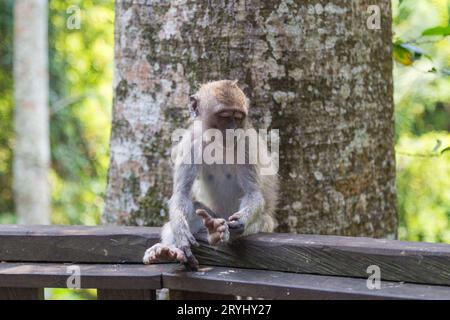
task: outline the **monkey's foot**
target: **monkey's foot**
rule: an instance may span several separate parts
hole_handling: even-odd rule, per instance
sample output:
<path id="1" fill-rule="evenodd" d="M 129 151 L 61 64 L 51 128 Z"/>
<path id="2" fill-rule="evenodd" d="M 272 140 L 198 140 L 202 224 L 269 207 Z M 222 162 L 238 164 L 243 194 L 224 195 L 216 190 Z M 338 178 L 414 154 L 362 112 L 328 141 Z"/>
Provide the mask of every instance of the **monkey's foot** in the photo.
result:
<path id="1" fill-rule="evenodd" d="M 222 244 L 228 242 L 230 237 L 228 226 L 225 219 L 217 218 L 212 218 L 206 211 L 202 209 L 196 210 L 196 214 L 200 216 L 203 220 L 203 222 L 208 232 L 208 240 L 209 244 L 214 245 Z"/>
<path id="2" fill-rule="evenodd" d="M 143 258 L 143 264 L 149 264 L 154 263 L 158 261 L 162 261 L 186 263 L 187 261 L 186 257 L 183 251 L 179 249 L 174 246 L 165 245 L 160 243 L 158 243 L 147 249 Z"/>

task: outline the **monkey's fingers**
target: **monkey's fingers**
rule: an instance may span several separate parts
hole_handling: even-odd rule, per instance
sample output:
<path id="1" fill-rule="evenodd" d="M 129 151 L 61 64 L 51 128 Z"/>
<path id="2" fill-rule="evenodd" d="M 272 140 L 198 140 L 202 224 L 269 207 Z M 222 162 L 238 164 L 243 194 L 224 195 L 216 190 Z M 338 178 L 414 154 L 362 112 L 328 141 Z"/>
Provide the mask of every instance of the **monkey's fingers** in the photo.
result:
<path id="1" fill-rule="evenodd" d="M 148 264 L 165 261 L 176 261 L 182 263 L 186 262 L 187 260 L 185 257 L 184 252 L 174 246 L 170 246 L 159 243 L 146 250 L 143 260 L 144 264 Z"/>
<path id="2" fill-rule="evenodd" d="M 185 263 L 187 260 L 185 256 L 183 251 L 177 248 L 173 248 L 170 251 L 169 255 L 170 255 L 172 259 L 174 259 L 179 262 L 181 263 Z"/>
<path id="3" fill-rule="evenodd" d="M 214 245 L 226 243 L 229 241 L 230 235 L 227 224 L 224 223 L 218 227 L 214 233 L 210 233 L 208 236 L 208 242 L 212 245 Z"/>
<path id="4" fill-rule="evenodd" d="M 221 231 L 218 229 L 225 229 L 226 221 L 223 219 L 212 219 L 206 223 L 205 224 L 208 230 L 208 233 L 222 232 L 225 230 Z"/>
<path id="5" fill-rule="evenodd" d="M 208 240 L 209 244 L 214 245 L 218 244 L 221 240 L 221 233 L 219 232 L 215 232 L 217 233 L 213 233 L 209 235 L 208 236 Z"/>
<path id="6" fill-rule="evenodd" d="M 165 261 L 169 261 L 174 259 L 174 257 L 171 250 L 167 247 L 162 247 L 158 249 L 157 249 L 153 256 L 154 259 Z"/>
<path id="7" fill-rule="evenodd" d="M 241 218 L 241 214 L 240 213 L 236 213 L 232 215 L 227 219 L 230 221 L 236 221 L 240 219 Z"/>
<path id="8" fill-rule="evenodd" d="M 199 244 L 193 235 L 189 232 L 190 233 L 186 234 L 188 240 L 190 244 L 191 245 L 196 246 L 194 247 L 198 247 L 199 245 Z"/>
<path id="9" fill-rule="evenodd" d="M 197 209 L 196 212 L 196 214 L 202 218 L 204 226 L 208 229 L 208 233 L 214 232 L 214 219 L 208 214 L 206 210 L 201 209 Z"/>
<path id="10" fill-rule="evenodd" d="M 171 261 L 175 260 L 179 262 L 184 262 L 184 256 L 182 251 L 174 247 L 170 247 L 166 246 L 161 248 L 159 252 L 157 250 L 156 255 L 157 255 L 159 259 Z"/>
<path id="11" fill-rule="evenodd" d="M 220 219 L 213 219 L 213 221 L 211 223 L 212 227 L 216 230 L 224 226 L 225 226 L 226 222 L 224 219 L 218 218 Z"/>
<path id="12" fill-rule="evenodd" d="M 232 229 L 236 229 L 236 231 L 241 230 L 243 230 L 245 226 L 243 222 L 239 220 L 234 220 L 232 221 L 228 221 L 227 223 L 229 228 Z"/>
<path id="13" fill-rule="evenodd" d="M 183 250 L 186 260 L 184 264 L 185 264 L 186 269 L 189 271 L 197 271 L 198 269 L 199 264 L 198 261 L 192 253 L 191 249 L 189 247 L 185 247 L 181 250 Z"/>
<path id="14" fill-rule="evenodd" d="M 202 209 L 197 209 L 196 212 L 197 215 L 201 217 L 204 221 L 207 220 L 209 220 L 213 218 L 208 214 L 206 210 Z"/>
<path id="15" fill-rule="evenodd" d="M 155 245 L 148 249 L 146 251 L 143 258 L 143 263 L 146 264 L 150 264 L 156 261 L 156 248 L 158 248 L 159 244 L 155 244 Z"/>

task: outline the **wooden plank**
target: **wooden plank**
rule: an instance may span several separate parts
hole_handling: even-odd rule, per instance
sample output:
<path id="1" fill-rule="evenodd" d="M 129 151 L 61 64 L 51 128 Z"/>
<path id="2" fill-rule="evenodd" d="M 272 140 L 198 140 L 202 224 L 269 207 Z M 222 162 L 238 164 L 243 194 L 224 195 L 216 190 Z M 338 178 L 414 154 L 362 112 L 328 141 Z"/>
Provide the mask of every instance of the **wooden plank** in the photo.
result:
<path id="1" fill-rule="evenodd" d="M 16 288 L 0 287 L 0 300 L 44 300 L 44 289 L 42 288 Z"/>
<path id="2" fill-rule="evenodd" d="M 441 299 L 450 300 L 450 287 L 411 284 L 381 281 L 381 289 L 368 290 L 365 279 L 324 276 L 280 272 L 217 267 L 205 267 L 196 272 L 189 272 L 179 269 L 163 273 L 163 286 L 175 290 L 182 290 L 209 293 L 218 293 L 228 295 L 251 296 L 255 298 L 278 299 L 402 299 Z"/>
<path id="3" fill-rule="evenodd" d="M 156 300 L 156 290 L 136 290 L 128 289 L 124 290 L 124 289 L 120 290 L 114 289 L 97 289 L 97 299 L 100 300 Z"/>
<path id="4" fill-rule="evenodd" d="M 246 237 L 226 246 L 215 248 L 203 243 L 200 247 L 192 249 L 201 264 L 291 272 L 367 278 L 366 270 L 371 265 L 380 266 L 382 280 L 400 281 L 441 285 L 450 285 L 450 245 L 446 244 L 425 243 L 353 237 L 287 234 L 258 234 Z M 69 227 L 47 226 L 4 226 L 0 227 L 0 261 L 106 263 L 140 263 L 145 250 L 159 240 L 159 229 L 140 227 Z"/>
<path id="5" fill-rule="evenodd" d="M 372 265 L 379 266 L 383 280 L 442 285 L 450 285 L 450 245 L 438 243 L 426 243 L 354 237 L 288 234 L 254 234 L 246 237 L 226 246 L 212 247 L 204 243 L 199 248 L 193 248 L 193 252 L 201 264 L 300 273 L 368 278 L 367 268 Z"/>
<path id="6" fill-rule="evenodd" d="M 143 265 L 111 265 L 101 264 L 85 265 L 79 264 L 80 283 L 80 288 L 114 289 L 141 289 L 152 290 L 161 288 L 161 273 L 173 270 L 179 265 L 169 264 L 163 264 L 147 266 Z M 0 286 L 22 288 L 31 287 L 54 288 L 68 288 L 67 282 L 72 273 L 69 268 L 74 265 L 31 263 L 0 263 Z"/>
<path id="7" fill-rule="evenodd" d="M 153 299 L 153 290 L 161 288 L 167 288 L 175 291 L 176 298 L 204 299 L 208 298 L 230 299 L 229 295 L 251 296 L 272 299 L 370 299 L 380 298 L 405 299 L 450 299 L 450 287 L 397 283 L 385 281 L 381 281 L 381 290 L 368 290 L 365 279 L 335 277 L 289 273 L 283 272 L 217 267 L 203 267 L 197 272 L 186 272 L 183 267 L 175 264 L 163 264 L 150 266 L 132 265 L 80 265 L 81 288 L 101 288 L 101 298 L 106 299 L 123 298 L 127 296 L 131 299 Z M 8 288 L 2 292 L 9 297 L 15 294 L 10 288 L 25 289 L 22 293 L 27 293 L 27 299 L 32 297 L 32 291 L 27 291 L 29 287 L 66 288 L 68 275 L 67 270 L 68 265 L 46 264 L 2 263 L 0 267 L 0 286 Z"/>
<path id="8" fill-rule="evenodd" d="M 159 228 L 123 227 L 110 226 L 106 227 L 66 226 L 34 226 L 12 225 L 0 225 L 0 261 L 43 262 L 102 263 L 124 263 L 128 262 L 141 263 L 143 254 L 147 248 L 159 241 Z"/>

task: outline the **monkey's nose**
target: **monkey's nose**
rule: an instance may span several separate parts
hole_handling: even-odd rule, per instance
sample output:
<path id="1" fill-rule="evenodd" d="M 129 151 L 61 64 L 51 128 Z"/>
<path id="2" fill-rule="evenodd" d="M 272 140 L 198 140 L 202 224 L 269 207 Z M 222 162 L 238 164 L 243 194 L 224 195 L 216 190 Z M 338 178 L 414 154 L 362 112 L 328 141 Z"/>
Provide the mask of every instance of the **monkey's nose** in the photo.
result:
<path id="1" fill-rule="evenodd" d="M 233 120 L 232 122 L 231 120 L 228 124 L 227 129 L 236 129 L 236 122 Z"/>

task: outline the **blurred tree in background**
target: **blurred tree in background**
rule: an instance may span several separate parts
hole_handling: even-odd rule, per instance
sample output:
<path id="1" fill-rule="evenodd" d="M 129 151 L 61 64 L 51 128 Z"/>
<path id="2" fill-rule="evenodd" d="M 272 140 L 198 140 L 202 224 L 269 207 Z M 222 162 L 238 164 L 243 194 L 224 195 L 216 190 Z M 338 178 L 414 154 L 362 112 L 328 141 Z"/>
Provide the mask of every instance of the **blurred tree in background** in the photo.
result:
<path id="1" fill-rule="evenodd" d="M 50 44 L 50 87 L 52 168 L 51 177 L 53 201 L 52 222 L 58 224 L 82 224 L 93 225 L 98 224 L 103 205 L 103 196 L 106 185 L 106 176 L 108 161 L 108 147 L 110 127 L 110 113 L 112 101 L 112 79 L 114 28 L 114 1 L 59 0 L 50 2 L 50 26 L 49 30 Z M 80 29 L 76 29 L 76 23 L 70 24 L 71 19 L 76 19 L 78 7 L 80 15 Z"/>
<path id="2" fill-rule="evenodd" d="M 102 210 L 108 160 L 108 140 L 110 129 L 110 113 L 112 102 L 112 83 L 114 1 L 72 0 L 49 1 L 50 83 L 52 168 L 51 175 L 53 205 L 52 217 L 53 223 L 66 224 L 97 224 Z M 399 237 L 406 240 L 450 242 L 450 152 L 443 152 L 450 144 L 450 43 L 449 30 L 449 0 L 392 0 L 394 17 L 394 52 L 395 66 L 394 75 L 396 114 L 397 188 L 400 223 Z M 13 27 L 12 12 L 13 0 L 0 0 L 0 223 L 15 223 L 11 189 L 12 123 L 12 35 Z M 81 18 L 80 29 L 68 29 L 67 21 L 74 13 L 68 9 L 74 5 L 80 8 Z"/>
<path id="3" fill-rule="evenodd" d="M 110 126 L 110 112 L 112 100 L 113 29 L 114 13 L 114 1 L 87 1 L 59 0 L 49 2 L 50 99 L 51 113 L 50 119 L 52 168 L 50 175 L 52 190 L 52 222 L 56 224 L 80 224 L 93 225 L 97 224 L 102 210 L 108 160 L 108 146 Z M 0 7 L 0 103 L 0 223 L 15 223 L 14 210 L 11 188 L 11 163 L 13 142 L 12 117 L 12 66 L 13 0 L 0 0 Z M 80 8 L 80 29 L 76 29 L 76 25 L 68 25 L 69 18 L 74 17 L 77 12 L 68 8 Z"/>

